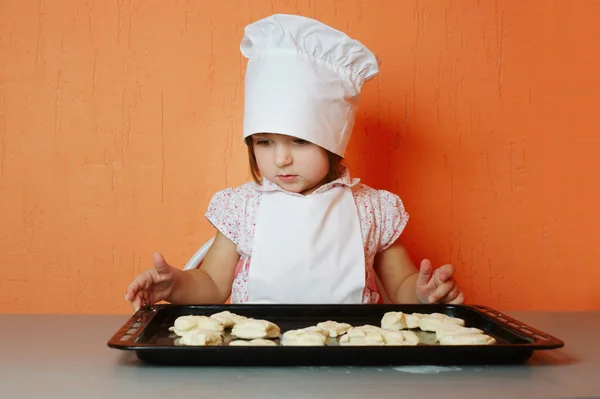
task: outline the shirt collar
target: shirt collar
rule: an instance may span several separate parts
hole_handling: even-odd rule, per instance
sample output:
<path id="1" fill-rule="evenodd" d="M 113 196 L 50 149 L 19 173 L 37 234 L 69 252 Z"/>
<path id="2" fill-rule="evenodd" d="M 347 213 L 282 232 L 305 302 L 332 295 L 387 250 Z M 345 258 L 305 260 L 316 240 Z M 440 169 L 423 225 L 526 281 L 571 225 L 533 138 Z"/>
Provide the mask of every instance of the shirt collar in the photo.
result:
<path id="1" fill-rule="evenodd" d="M 336 186 L 344 186 L 350 188 L 355 186 L 360 182 L 360 178 L 351 178 L 348 167 L 343 167 L 341 171 L 341 177 L 331 182 L 327 183 L 320 187 L 311 194 L 308 195 L 321 193 L 325 192 Z M 259 185 L 260 189 L 265 192 L 280 191 L 287 193 L 291 195 L 299 196 L 303 196 L 302 194 L 290 192 L 284 189 L 278 185 L 263 177 L 261 186 Z"/>

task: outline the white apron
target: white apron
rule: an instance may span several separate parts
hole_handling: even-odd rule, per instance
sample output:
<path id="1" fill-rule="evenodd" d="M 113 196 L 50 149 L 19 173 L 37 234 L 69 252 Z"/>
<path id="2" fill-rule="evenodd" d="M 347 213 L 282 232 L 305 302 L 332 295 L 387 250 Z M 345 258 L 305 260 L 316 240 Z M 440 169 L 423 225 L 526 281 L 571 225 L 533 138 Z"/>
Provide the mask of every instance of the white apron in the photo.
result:
<path id="1" fill-rule="evenodd" d="M 248 303 L 361 304 L 365 285 L 365 257 L 358 215 L 351 189 L 347 187 L 335 187 L 325 192 L 303 196 L 292 195 L 281 191 L 264 192 L 257 212 L 254 242 L 247 281 L 248 287 Z"/>

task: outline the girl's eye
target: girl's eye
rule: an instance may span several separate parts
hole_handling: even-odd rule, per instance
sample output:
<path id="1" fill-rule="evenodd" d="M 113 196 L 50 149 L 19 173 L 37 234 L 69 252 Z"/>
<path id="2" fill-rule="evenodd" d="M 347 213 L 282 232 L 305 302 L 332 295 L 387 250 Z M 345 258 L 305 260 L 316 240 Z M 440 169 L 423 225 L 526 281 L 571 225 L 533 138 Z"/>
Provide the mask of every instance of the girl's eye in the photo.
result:
<path id="1" fill-rule="evenodd" d="M 295 139 L 294 141 L 296 144 L 303 145 L 309 144 L 309 142 L 305 140 L 301 139 Z"/>
<path id="2" fill-rule="evenodd" d="M 262 139 L 260 139 L 256 141 L 256 145 L 260 145 L 263 146 L 268 145 L 270 144 L 270 140 Z"/>

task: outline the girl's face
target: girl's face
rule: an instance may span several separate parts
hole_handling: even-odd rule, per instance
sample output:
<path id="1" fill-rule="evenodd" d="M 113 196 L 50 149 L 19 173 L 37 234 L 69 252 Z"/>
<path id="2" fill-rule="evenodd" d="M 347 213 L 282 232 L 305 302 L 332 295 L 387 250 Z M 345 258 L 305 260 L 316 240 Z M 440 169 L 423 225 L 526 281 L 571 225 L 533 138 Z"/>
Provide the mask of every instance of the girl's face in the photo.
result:
<path id="1" fill-rule="evenodd" d="M 326 150 L 305 140 L 290 136 L 280 134 L 264 133 L 252 134 L 254 152 L 258 167 L 263 176 L 288 191 L 305 195 L 313 192 L 324 183 L 329 170 L 329 163 Z"/>

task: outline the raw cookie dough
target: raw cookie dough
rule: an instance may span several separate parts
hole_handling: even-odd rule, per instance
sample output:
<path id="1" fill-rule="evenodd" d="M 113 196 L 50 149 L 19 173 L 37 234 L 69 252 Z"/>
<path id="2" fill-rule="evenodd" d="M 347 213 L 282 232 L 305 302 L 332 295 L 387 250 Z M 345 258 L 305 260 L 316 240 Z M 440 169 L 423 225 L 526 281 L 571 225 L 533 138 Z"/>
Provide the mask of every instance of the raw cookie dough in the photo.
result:
<path id="1" fill-rule="evenodd" d="M 229 346 L 277 346 L 277 343 L 273 341 L 265 339 L 254 339 L 249 341 L 245 340 L 238 340 L 230 342 Z"/>
<path id="2" fill-rule="evenodd" d="M 434 332 L 442 326 L 449 325 L 455 325 L 464 326 L 465 324 L 464 320 L 458 318 L 450 317 L 444 314 L 438 313 L 434 313 L 423 316 L 420 320 L 419 323 L 419 328 L 423 331 Z"/>
<path id="3" fill-rule="evenodd" d="M 188 332 L 195 330 L 200 330 L 215 331 L 221 334 L 224 330 L 224 327 L 222 323 L 212 318 L 205 316 L 201 316 L 189 315 L 187 316 L 181 316 L 177 318 L 174 322 L 174 326 L 170 327 L 169 330 L 175 332 L 176 335 L 182 336 Z"/>
<path id="4" fill-rule="evenodd" d="M 178 342 L 180 345 L 193 346 L 211 346 L 218 345 L 222 343 L 222 338 L 219 332 L 196 329 L 188 331 L 180 338 Z"/>
<path id="5" fill-rule="evenodd" d="M 322 333 L 315 330 L 311 330 L 309 328 L 307 329 L 291 330 L 284 333 L 282 336 L 281 342 L 282 346 L 324 346 L 328 337 Z"/>
<path id="6" fill-rule="evenodd" d="M 346 323 L 339 323 L 335 321 L 327 320 L 329 321 L 322 322 L 317 324 L 317 327 L 327 330 L 329 337 L 335 338 L 339 336 L 344 335 L 352 326 Z"/>
<path id="7" fill-rule="evenodd" d="M 436 330 L 436 340 L 439 341 L 443 337 L 449 335 L 453 335 L 459 333 L 483 334 L 483 331 L 477 328 L 468 327 L 464 327 L 456 325 L 443 325 Z"/>
<path id="8" fill-rule="evenodd" d="M 448 335 L 441 337 L 440 342 L 441 345 L 492 345 L 496 343 L 496 340 L 488 335 L 484 334 L 472 333 L 458 333 L 453 335 Z"/>
<path id="9" fill-rule="evenodd" d="M 419 322 L 422 317 L 426 316 L 425 314 L 417 313 L 414 313 L 410 314 L 405 314 L 405 319 L 406 325 L 408 329 L 415 329 L 419 328 Z"/>
<path id="10" fill-rule="evenodd" d="M 381 333 L 377 332 L 371 332 L 369 333 L 365 333 L 361 335 L 357 333 L 353 335 L 347 334 L 340 338 L 340 346 L 382 346 L 386 344 Z"/>
<path id="11" fill-rule="evenodd" d="M 407 328 L 407 325 L 405 315 L 403 312 L 388 312 L 384 314 L 381 320 L 381 328 L 387 330 L 402 330 Z"/>
<path id="12" fill-rule="evenodd" d="M 329 338 L 330 334 L 329 330 L 326 329 L 318 326 L 310 326 L 312 327 L 307 327 L 299 330 L 301 331 L 312 332 L 317 333 L 322 335 L 326 338 Z"/>
<path id="13" fill-rule="evenodd" d="M 381 333 L 386 346 L 414 346 L 419 344 L 420 340 L 418 336 L 412 331 L 399 331 L 385 330 Z"/>
<path id="14" fill-rule="evenodd" d="M 379 346 L 386 345 L 382 333 L 383 335 L 384 330 L 378 327 L 370 325 L 364 325 L 362 326 L 354 327 L 348 330 L 347 334 L 340 338 L 340 346 Z"/>
<path id="15" fill-rule="evenodd" d="M 232 330 L 232 335 L 244 339 L 271 338 L 277 338 L 280 334 L 280 328 L 273 323 L 266 320 L 251 319 L 247 319 L 236 324 Z"/>
<path id="16" fill-rule="evenodd" d="M 235 314 L 228 311 L 224 311 L 222 312 L 216 313 L 210 316 L 212 318 L 217 320 L 222 323 L 225 328 L 232 328 L 236 324 L 247 319 L 246 317 Z"/>
<path id="17" fill-rule="evenodd" d="M 347 335 L 354 336 L 363 336 L 367 334 L 368 333 L 372 333 L 381 335 L 381 333 L 383 330 L 382 328 L 370 325 L 362 325 L 364 326 L 359 326 L 350 328 L 347 332 Z"/>

